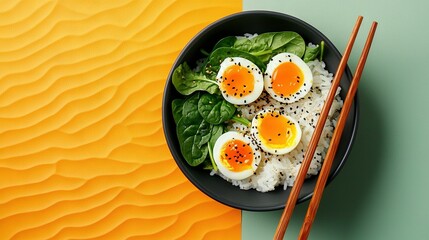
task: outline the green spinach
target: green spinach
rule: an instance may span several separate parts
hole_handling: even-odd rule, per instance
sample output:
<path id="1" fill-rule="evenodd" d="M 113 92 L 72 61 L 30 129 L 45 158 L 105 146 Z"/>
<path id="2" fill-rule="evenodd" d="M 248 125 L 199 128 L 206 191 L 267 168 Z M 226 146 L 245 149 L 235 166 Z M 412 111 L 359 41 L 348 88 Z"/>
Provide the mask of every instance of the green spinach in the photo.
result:
<path id="1" fill-rule="evenodd" d="M 222 96 L 218 95 L 213 95 L 206 93 L 201 96 L 198 102 L 198 111 L 205 121 L 215 125 L 222 123 L 232 118 L 236 110 L 235 106 L 225 100 Z"/>
<path id="2" fill-rule="evenodd" d="M 182 153 L 184 157 L 188 164 L 192 166 L 196 166 L 202 163 L 207 156 L 208 151 L 206 143 L 210 140 L 212 126 L 206 122 L 201 118 L 192 120 L 185 117 L 181 117 L 183 118 L 179 120 L 177 128 L 177 134 Z"/>
<path id="3" fill-rule="evenodd" d="M 259 69 L 263 72 L 265 71 L 266 67 L 267 66 L 256 57 L 248 53 L 234 48 L 226 47 L 220 47 L 213 51 L 210 55 L 206 64 L 204 68 L 204 72 L 208 78 L 213 79 L 215 79 L 218 72 L 220 68 L 220 64 L 224 61 L 223 60 L 229 57 L 240 57 L 245 58 L 257 65 Z"/>
<path id="4" fill-rule="evenodd" d="M 197 166 L 204 162 L 204 161 L 207 157 L 208 152 L 208 148 L 206 144 L 200 147 L 199 147 L 194 143 L 200 141 L 198 135 L 193 136 L 185 139 L 181 146 L 181 150 L 184 157 L 187 162 L 190 166 Z"/>
<path id="5" fill-rule="evenodd" d="M 195 134 L 201 135 L 201 138 L 196 138 L 197 141 L 194 143 L 199 147 L 200 147 L 208 142 L 210 138 L 212 125 L 205 121 L 199 113 L 198 110 L 198 104 L 201 94 L 199 93 L 194 94 L 184 102 L 183 106 L 182 115 L 183 113 L 181 125 L 178 128 L 184 137 L 189 137 Z"/>
<path id="6" fill-rule="evenodd" d="M 222 125 L 214 125 L 211 132 L 211 136 L 209 142 L 210 146 L 213 148 L 217 140 L 223 133 L 224 129 Z"/>
<path id="7" fill-rule="evenodd" d="M 173 118 L 177 126 L 178 121 L 182 118 L 183 112 L 183 107 L 185 100 L 183 99 L 174 99 L 172 102 L 172 106 Z"/>
<path id="8" fill-rule="evenodd" d="M 290 31 L 284 31 L 282 32 L 274 32 L 264 33 L 250 39 L 246 38 L 228 37 L 222 39 L 215 45 L 214 50 L 223 47 L 227 47 L 235 49 L 249 53 L 254 56 L 258 57 L 259 60 L 265 63 L 274 55 L 283 52 L 289 52 L 294 54 L 300 57 L 303 57 L 305 50 L 305 41 L 298 33 Z"/>
<path id="9" fill-rule="evenodd" d="M 304 62 L 308 62 L 313 60 L 316 59 L 320 52 L 320 45 L 315 46 L 311 47 L 307 46 L 305 52 L 305 53 L 303 58 Z"/>
<path id="10" fill-rule="evenodd" d="M 206 91 L 212 94 L 219 92 L 219 88 L 215 80 L 213 80 L 202 73 L 197 73 L 191 70 L 186 62 L 177 67 L 174 71 L 172 78 L 172 82 L 178 92 L 183 95 L 189 95 L 196 91 Z"/>
<path id="11" fill-rule="evenodd" d="M 182 110 L 182 116 L 178 122 L 176 131 L 183 156 L 190 166 L 196 166 L 202 163 L 207 156 L 208 151 L 207 144 L 210 139 L 213 126 L 204 120 L 201 116 L 198 111 L 198 101 L 200 97 L 200 93 L 196 93 L 189 98 L 183 103 Z"/>
<path id="12" fill-rule="evenodd" d="M 229 57 L 244 57 L 259 67 L 263 73 L 266 68 L 266 64 L 273 55 L 283 52 L 293 53 L 302 58 L 307 62 L 315 59 L 319 55 L 321 60 L 324 50 L 324 41 L 318 47 L 306 47 L 303 38 L 295 32 L 272 32 L 261 34 L 251 39 L 246 38 L 228 37 L 221 39 L 215 46 L 208 56 L 199 72 L 193 72 L 186 62 L 180 65 L 174 70 L 172 78 L 173 85 L 180 94 L 190 96 L 185 99 L 176 99 L 172 101 L 172 107 L 173 117 L 177 127 L 176 130 L 182 154 L 189 165 L 194 166 L 200 165 L 205 169 L 217 169 L 213 156 L 213 148 L 217 140 L 224 133 L 224 127 L 222 123 L 231 120 L 250 126 L 250 121 L 236 114 L 236 107 L 224 99 L 220 94 L 219 88 L 215 78 L 222 62 Z"/>
<path id="13" fill-rule="evenodd" d="M 234 36 L 230 36 L 226 37 L 217 42 L 213 48 L 212 52 L 218 48 L 223 47 L 233 47 L 235 42 L 236 42 L 237 38 Z"/>
<path id="14" fill-rule="evenodd" d="M 213 169 L 216 171 L 218 170 L 217 166 L 214 160 L 213 153 L 212 151 L 217 140 L 223 133 L 223 126 L 221 125 L 214 125 L 212 129 L 211 137 L 208 143 L 207 143 L 210 161 L 211 165 L 211 169 Z"/>
<path id="15" fill-rule="evenodd" d="M 183 104 L 182 109 L 182 117 L 185 116 L 186 116 L 187 119 L 192 119 L 190 120 L 196 119 L 200 119 L 201 117 L 199 113 L 198 112 L 198 104 L 201 94 L 202 93 L 198 92 L 194 94 L 187 98 Z"/>

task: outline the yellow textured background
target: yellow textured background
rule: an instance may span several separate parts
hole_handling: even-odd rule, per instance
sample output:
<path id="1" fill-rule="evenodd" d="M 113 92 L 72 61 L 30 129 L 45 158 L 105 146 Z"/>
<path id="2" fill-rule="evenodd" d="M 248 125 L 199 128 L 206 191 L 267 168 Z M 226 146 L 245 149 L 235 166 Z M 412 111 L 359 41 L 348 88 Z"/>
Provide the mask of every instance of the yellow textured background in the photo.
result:
<path id="1" fill-rule="evenodd" d="M 92 1 L 82 0 L 46 1 L 1 1 L 0 8 L 0 239 L 85 239 L 92 238 L 115 239 L 202 239 L 240 239 L 241 213 L 213 201 L 201 193 L 186 180 L 172 159 L 163 136 L 161 118 L 161 102 L 163 89 L 168 72 L 179 52 L 195 33 L 211 22 L 221 17 L 242 10 L 241 1 L 138 0 L 130 1 Z"/>

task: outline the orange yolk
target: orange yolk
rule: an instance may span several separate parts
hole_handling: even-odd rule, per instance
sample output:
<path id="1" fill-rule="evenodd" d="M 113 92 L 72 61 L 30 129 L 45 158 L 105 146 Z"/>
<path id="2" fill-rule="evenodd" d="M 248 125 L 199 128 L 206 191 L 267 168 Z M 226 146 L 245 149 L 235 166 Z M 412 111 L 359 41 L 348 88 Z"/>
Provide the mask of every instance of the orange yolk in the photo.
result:
<path id="1" fill-rule="evenodd" d="M 253 91 L 254 87 L 254 77 L 248 68 L 237 65 L 233 65 L 226 68 L 225 72 L 223 73 L 222 80 L 223 78 L 221 89 L 227 94 L 232 96 L 241 97 L 245 96 L 249 94 Z"/>
<path id="2" fill-rule="evenodd" d="M 259 135 L 266 145 L 276 148 L 284 147 L 293 145 L 294 140 L 297 133 L 296 126 L 285 117 L 276 113 L 266 113 L 263 118 L 259 117 L 259 125 L 258 127 Z"/>
<path id="3" fill-rule="evenodd" d="M 253 151 L 251 147 L 246 143 L 240 140 L 234 139 L 224 144 L 221 151 L 221 161 L 224 166 L 228 169 L 235 172 L 240 172 L 248 169 L 252 169 L 251 165 L 253 161 Z"/>
<path id="4" fill-rule="evenodd" d="M 272 80 L 272 88 L 275 93 L 286 97 L 291 95 L 299 91 L 304 82 L 304 78 L 303 74 L 301 70 L 295 63 L 291 62 L 286 62 L 281 64 L 273 71 Z"/>

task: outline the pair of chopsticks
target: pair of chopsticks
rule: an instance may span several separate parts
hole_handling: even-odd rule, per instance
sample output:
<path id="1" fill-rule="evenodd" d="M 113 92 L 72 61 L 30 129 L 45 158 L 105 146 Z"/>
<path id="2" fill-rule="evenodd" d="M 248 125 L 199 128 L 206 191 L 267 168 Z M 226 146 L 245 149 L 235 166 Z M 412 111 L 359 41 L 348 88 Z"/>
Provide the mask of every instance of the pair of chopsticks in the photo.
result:
<path id="1" fill-rule="evenodd" d="M 307 239 L 319 205 L 330 171 L 340 140 L 348 116 L 366 61 L 378 23 L 374 21 L 372 25 L 357 66 L 356 71 L 347 94 L 335 129 L 315 187 L 314 193 L 307 211 L 298 239 Z M 301 189 L 313 157 L 324 126 L 338 87 L 349 57 L 358 32 L 363 19 L 360 15 L 357 20 L 334 78 L 329 92 L 310 142 L 300 169 L 280 220 L 275 234 L 274 239 L 278 240 L 283 238 L 297 201 Z"/>

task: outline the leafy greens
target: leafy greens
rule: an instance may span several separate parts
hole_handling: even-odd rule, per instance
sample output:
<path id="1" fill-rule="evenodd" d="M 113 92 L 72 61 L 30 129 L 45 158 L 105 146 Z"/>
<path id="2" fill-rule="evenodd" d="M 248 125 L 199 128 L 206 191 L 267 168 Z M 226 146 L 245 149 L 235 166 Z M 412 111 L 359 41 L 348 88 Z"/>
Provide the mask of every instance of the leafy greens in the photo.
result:
<path id="1" fill-rule="evenodd" d="M 324 51 L 324 41 L 316 46 L 306 46 L 304 39 L 297 33 L 289 31 L 264 33 L 252 38 L 229 36 L 218 41 L 210 53 L 200 50 L 207 57 L 199 71 L 193 71 L 185 61 L 174 70 L 172 77 L 172 83 L 179 93 L 188 97 L 184 99 L 173 99 L 172 104 L 173 118 L 177 126 L 176 131 L 183 156 L 190 166 L 202 165 L 204 169 L 217 169 L 213 156 L 212 150 L 217 140 L 225 131 L 224 122 L 231 120 L 250 126 L 250 121 L 236 114 L 236 107 L 221 96 L 216 76 L 220 68 L 220 64 L 228 57 L 240 57 L 245 58 L 257 65 L 261 71 L 265 72 L 267 62 L 275 55 L 282 52 L 292 53 L 302 58 L 306 63 L 319 57 L 321 61 Z"/>

